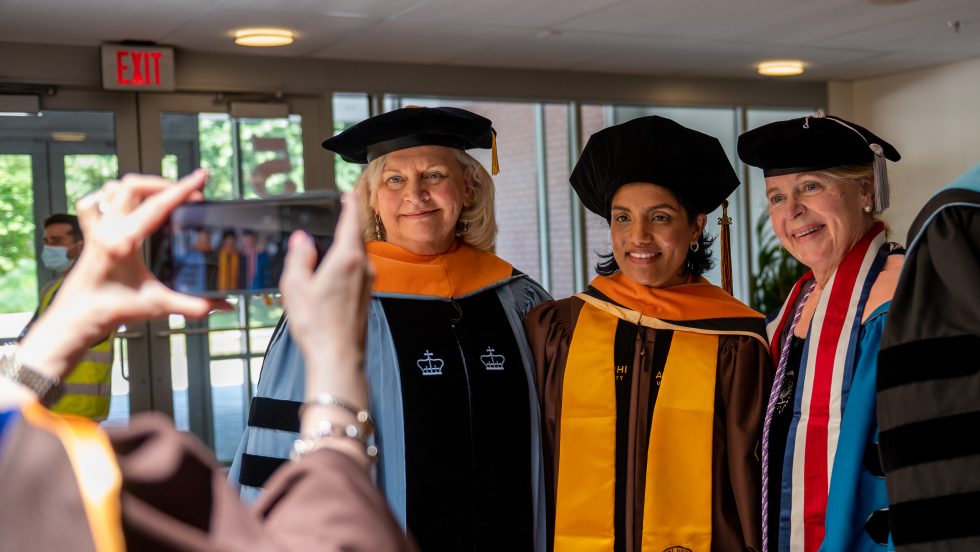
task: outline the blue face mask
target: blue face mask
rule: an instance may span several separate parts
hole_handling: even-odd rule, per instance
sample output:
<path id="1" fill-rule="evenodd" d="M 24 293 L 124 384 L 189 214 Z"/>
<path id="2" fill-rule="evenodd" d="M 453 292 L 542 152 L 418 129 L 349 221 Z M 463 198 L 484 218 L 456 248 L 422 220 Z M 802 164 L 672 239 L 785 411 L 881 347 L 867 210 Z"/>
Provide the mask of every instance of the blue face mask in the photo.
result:
<path id="1" fill-rule="evenodd" d="M 68 247 L 51 246 L 45 245 L 42 250 L 41 259 L 42 263 L 46 268 L 59 273 L 66 271 L 72 265 L 73 260 L 68 257 Z"/>

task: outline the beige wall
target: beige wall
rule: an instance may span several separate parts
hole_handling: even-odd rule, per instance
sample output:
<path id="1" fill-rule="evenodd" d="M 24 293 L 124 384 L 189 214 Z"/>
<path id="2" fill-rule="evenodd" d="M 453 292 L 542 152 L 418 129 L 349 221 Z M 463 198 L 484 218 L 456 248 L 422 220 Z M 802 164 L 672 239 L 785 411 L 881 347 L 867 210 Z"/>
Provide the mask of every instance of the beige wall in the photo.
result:
<path id="1" fill-rule="evenodd" d="M 904 242 L 910 224 L 925 202 L 939 189 L 980 161 L 980 58 L 939 67 L 848 83 L 832 82 L 828 84 L 828 111 L 862 124 L 894 145 L 902 155 L 902 161 L 888 165 L 892 191 L 890 208 L 883 216 L 892 231 L 891 239 Z"/>

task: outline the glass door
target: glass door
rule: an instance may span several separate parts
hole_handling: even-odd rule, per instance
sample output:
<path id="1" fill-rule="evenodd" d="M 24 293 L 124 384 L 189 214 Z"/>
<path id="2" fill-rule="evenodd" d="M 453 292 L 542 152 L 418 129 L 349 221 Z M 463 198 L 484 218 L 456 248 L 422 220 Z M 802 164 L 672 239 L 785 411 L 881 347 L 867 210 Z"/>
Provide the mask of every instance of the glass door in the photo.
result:
<path id="1" fill-rule="evenodd" d="M 57 275 L 39 267 L 43 233 L 42 221 L 53 213 L 74 213 L 74 202 L 106 181 L 128 172 L 156 173 L 175 179 L 201 165 L 212 172 L 205 194 L 209 200 L 246 199 L 303 193 L 314 188 L 333 188 L 333 161 L 319 146 L 333 124 L 331 96 L 288 97 L 236 105 L 219 95 L 161 94 L 62 91 L 40 98 L 40 112 L 18 113 L 0 110 L 0 215 L 5 220 L 0 230 L 0 345 L 14 341 L 37 308 L 39 289 Z M 236 310 L 193 322 L 177 316 L 121 328 L 114 342 L 111 408 L 107 424 L 126 424 L 131 412 L 154 410 L 172 416 L 178 427 L 193 432 L 214 449 L 220 460 L 231 460 L 240 438 L 267 344 L 282 311 L 278 295 L 242 295 L 228 298 Z"/>
<path id="2" fill-rule="evenodd" d="M 99 102 L 110 109 L 43 109 L 33 113 L 0 112 L 0 176 L 4 183 L 0 192 L 0 215 L 5 220 L 0 238 L 0 341 L 12 344 L 30 322 L 39 302 L 40 290 L 59 275 L 43 268 L 40 258 L 44 232 L 43 221 L 55 213 L 75 214 L 74 205 L 79 198 L 99 188 L 104 181 L 118 176 L 119 158 L 116 146 L 116 109 L 125 106 L 125 97 L 111 96 Z M 113 343 L 114 359 L 111 376 L 111 403 L 107 424 L 126 423 L 130 409 L 125 333 Z M 73 104 L 70 93 L 55 101 L 46 99 L 45 103 Z"/>
<path id="3" fill-rule="evenodd" d="M 251 105 L 247 116 L 235 113 L 235 106 L 209 95 L 142 95 L 140 109 L 142 153 L 147 172 L 157 172 L 169 178 L 180 178 L 200 166 L 211 172 L 204 194 L 207 200 L 251 199 L 300 193 L 324 183 L 318 176 L 326 173 L 326 156 L 318 146 L 320 138 L 315 131 L 319 102 L 309 98 L 289 98 L 262 106 Z M 171 412 L 178 428 L 193 432 L 214 450 L 219 460 L 229 462 L 233 457 L 246 423 L 249 405 L 257 383 L 263 355 L 282 311 L 279 295 L 237 295 L 227 298 L 235 310 L 212 314 L 202 320 L 186 320 L 179 315 L 150 325 L 152 360 L 155 380 L 167 385 L 154 387 L 154 408 Z M 206 246 L 216 252 L 222 235 L 205 235 Z M 235 245 L 243 252 L 246 247 L 256 247 L 238 235 Z M 313 160 L 306 153 L 310 143 L 315 144 Z M 267 248 L 278 244 L 257 244 Z M 169 400 L 169 409 L 162 404 Z"/>
<path id="4" fill-rule="evenodd" d="M 22 140 L 0 138 L 0 177 L 4 181 L 0 191 L 0 215 L 4 220 L 3 229 L 0 233 L 0 340 L 5 344 L 13 343 L 29 321 L 38 304 L 39 283 L 37 270 L 39 254 L 36 235 L 35 211 L 46 211 L 45 201 L 41 200 L 35 192 L 35 183 L 46 180 L 46 165 L 43 161 L 44 147 Z M 6 134 L 12 120 L 10 115 L 0 115 L 0 136 Z"/>

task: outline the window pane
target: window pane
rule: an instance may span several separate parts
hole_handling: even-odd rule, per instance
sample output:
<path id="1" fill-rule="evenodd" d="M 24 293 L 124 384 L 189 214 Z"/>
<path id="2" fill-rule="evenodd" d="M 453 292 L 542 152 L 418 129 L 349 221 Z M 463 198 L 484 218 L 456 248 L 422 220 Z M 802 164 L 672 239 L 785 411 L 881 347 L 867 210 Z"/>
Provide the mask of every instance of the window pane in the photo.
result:
<path id="1" fill-rule="evenodd" d="M 224 199 L 253 198 L 302 192 L 304 188 L 303 156 L 301 135 L 302 121 L 299 115 L 291 115 L 287 118 L 249 119 L 237 119 L 223 113 L 162 113 L 161 119 L 164 147 L 161 169 L 167 177 L 183 177 L 199 166 L 209 170 L 210 178 L 204 190 L 206 199 Z"/>
<path id="2" fill-rule="evenodd" d="M 208 317 L 208 326 L 210 330 L 229 329 L 235 329 L 240 327 L 238 307 L 240 300 L 240 296 L 229 296 L 226 300 L 234 307 L 232 310 L 222 311 L 218 311 L 211 313 Z"/>
<path id="3" fill-rule="evenodd" d="M 584 224 L 585 228 L 588 265 L 586 273 L 588 282 L 596 276 L 595 267 L 601 260 L 600 255 L 611 254 L 609 226 L 605 219 L 585 209 Z M 614 124 L 614 115 L 612 106 L 588 105 L 583 105 L 581 109 L 581 120 L 582 136 L 580 140 L 580 146 L 583 150 L 589 137 L 596 132 Z"/>
<path id="4" fill-rule="evenodd" d="M 188 367 L 187 336 L 180 334 L 170 335 L 170 365 L 173 403 L 174 423 L 178 430 L 190 431 L 189 414 Z M 171 315 L 169 326 L 171 330 L 183 329 L 186 324 L 182 315 Z"/>
<path id="5" fill-rule="evenodd" d="M 263 359 L 264 361 L 264 356 L 257 356 L 249 359 L 249 372 L 251 384 L 251 391 L 253 395 L 256 393 L 257 388 L 257 384 L 260 375 Z"/>
<path id="6" fill-rule="evenodd" d="M 103 181 L 116 175 L 114 116 L 112 112 L 46 111 L 39 113 L 0 113 L 0 217 L 4 221 L 0 226 L 0 340 L 13 338 L 20 334 L 38 303 L 38 289 L 58 276 L 40 266 L 36 245 L 43 231 L 36 223 L 55 212 L 74 212 L 75 199 L 101 186 Z M 34 189 L 44 191 L 40 204 L 35 204 Z"/>
<path id="7" fill-rule="evenodd" d="M 105 426 L 128 426 L 130 412 L 129 403 L 129 379 L 130 370 L 128 358 L 128 338 L 115 338 L 113 345 L 113 352 L 114 356 L 111 377 L 111 393 L 110 410 L 106 420 L 101 423 Z M 121 327 L 120 332 L 125 331 L 125 327 Z"/>
<path id="8" fill-rule="evenodd" d="M 210 314 L 206 321 L 187 321 L 179 315 L 170 316 L 170 330 L 182 332 L 170 336 L 170 362 L 175 424 L 179 429 L 196 432 L 206 443 L 213 439 L 214 450 L 220 461 L 231 461 L 243 430 L 249 402 L 257 384 L 262 358 L 276 324 L 283 313 L 279 294 L 248 296 L 231 296 L 227 299 L 234 309 Z"/>
<path id="9" fill-rule="evenodd" d="M 570 206 L 571 189 L 568 179 L 570 173 L 568 135 L 568 106 L 559 104 L 547 104 L 545 108 L 545 146 L 547 173 L 548 206 L 551 277 L 550 293 L 556 298 L 569 297 L 574 291 L 574 274 L 572 264 L 572 236 Z"/>
<path id="10" fill-rule="evenodd" d="M 78 154 L 64 155 L 64 161 L 66 196 L 68 212 L 72 214 L 76 213 L 75 206 L 78 200 L 87 195 L 100 189 L 105 182 L 118 177 L 118 163 L 116 155 Z"/>
<path id="11" fill-rule="evenodd" d="M 752 225 L 751 237 L 753 251 L 759 251 L 759 244 L 772 232 L 768 221 L 768 210 L 765 197 L 765 179 L 761 169 L 754 167 L 749 167 L 749 218 Z M 751 130 L 773 122 L 810 115 L 816 110 L 812 109 L 748 109 L 746 113 L 747 130 Z M 757 258 L 753 255 L 751 261 L 753 274 L 757 273 L 759 268 Z"/>
<path id="12" fill-rule="evenodd" d="M 178 180 L 177 156 L 173 154 L 165 154 L 162 163 L 162 170 L 161 175 L 165 178 L 171 180 Z"/>
<path id="13" fill-rule="evenodd" d="M 37 270 L 34 241 L 35 227 L 33 211 L 34 203 L 31 155 L 0 154 L 0 173 L 3 179 L 3 185 L 0 189 L 0 216 L 3 220 L 0 230 L 0 341 L 16 338 L 27 323 L 37 305 Z"/>
<path id="14" fill-rule="evenodd" d="M 250 338 L 250 347 L 251 351 L 259 353 L 264 352 L 268 347 L 274 330 L 274 326 L 272 327 L 267 327 L 254 329 L 249 332 Z"/>
<path id="15" fill-rule="evenodd" d="M 283 312 L 281 297 L 279 294 L 266 294 L 249 297 L 249 311 L 248 315 L 249 325 L 248 333 L 249 337 L 249 344 L 248 355 L 250 359 L 250 383 L 254 394 L 260 374 L 262 359 L 271 339 L 273 333 Z"/>
<path id="16" fill-rule="evenodd" d="M 240 142 L 241 173 L 244 181 L 242 198 L 266 197 L 272 195 L 286 195 L 302 192 L 304 183 L 301 116 L 291 115 L 286 119 L 243 119 L 236 121 Z"/>
<path id="17" fill-rule="evenodd" d="M 211 331 L 209 334 L 209 352 L 212 356 L 241 354 L 243 345 L 242 332 L 235 330 L 229 331 Z"/>
<path id="18" fill-rule="evenodd" d="M 369 99 L 367 94 L 334 94 L 332 104 L 334 123 L 334 135 L 369 117 Z M 344 192 L 351 191 L 357 177 L 361 171 L 361 165 L 344 161 L 339 155 L 334 154 L 335 183 L 338 189 Z"/>
<path id="19" fill-rule="evenodd" d="M 247 365 L 240 359 L 212 360 L 210 366 L 212 403 L 215 441 L 214 452 L 219 461 L 229 461 L 233 458 L 244 430 L 247 394 L 244 387 L 244 381 Z"/>

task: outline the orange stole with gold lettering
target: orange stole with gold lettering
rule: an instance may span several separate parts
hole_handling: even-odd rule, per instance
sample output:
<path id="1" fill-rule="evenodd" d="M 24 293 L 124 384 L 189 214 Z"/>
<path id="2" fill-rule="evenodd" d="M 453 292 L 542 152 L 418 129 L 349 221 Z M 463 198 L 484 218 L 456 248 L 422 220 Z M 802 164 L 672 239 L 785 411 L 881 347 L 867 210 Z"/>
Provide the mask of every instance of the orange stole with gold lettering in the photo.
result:
<path id="1" fill-rule="evenodd" d="M 644 550 L 660 550 L 679 545 L 695 550 L 709 550 L 711 538 L 712 431 L 718 336 L 679 331 L 674 334 L 654 414 L 649 443 L 642 537 Z M 613 349 L 618 318 L 588 302 L 580 312 L 571 343 L 563 382 L 555 527 L 555 551 L 612 551 L 615 538 L 614 511 L 616 467 L 616 409 L 614 353 Z"/>
<path id="2" fill-rule="evenodd" d="M 710 551 L 712 532 L 712 468 L 715 389 L 720 335 L 749 335 L 765 343 L 764 338 L 734 322 L 740 319 L 762 319 L 760 315 L 701 278 L 694 278 L 686 285 L 663 289 L 646 288 L 619 275 L 595 278 L 592 287 L 619 304 L 587 294 L 576 295 L 586 303 L 579 314 L 571 340 L 562 386 L 555 523 L 555 550 L 560 552 L 609 551 L 615 546 L 616 424 L 617 414 L 615 348 L 616 331 L 620 320 L 654 329 L 674 331 L 652 417 L 648 447 L 641 534 L 643 550 L 661 551 L 681 547 L 696 551 Z"/>

